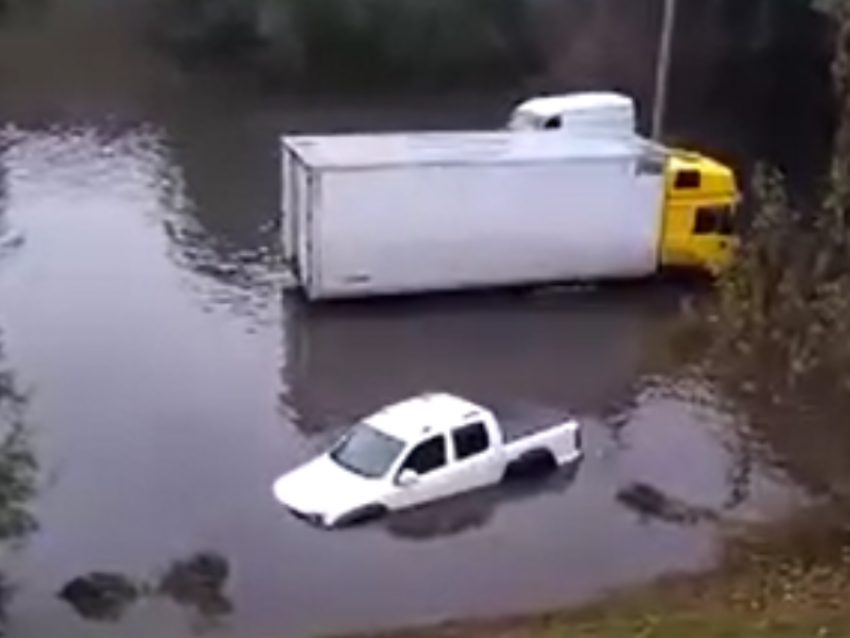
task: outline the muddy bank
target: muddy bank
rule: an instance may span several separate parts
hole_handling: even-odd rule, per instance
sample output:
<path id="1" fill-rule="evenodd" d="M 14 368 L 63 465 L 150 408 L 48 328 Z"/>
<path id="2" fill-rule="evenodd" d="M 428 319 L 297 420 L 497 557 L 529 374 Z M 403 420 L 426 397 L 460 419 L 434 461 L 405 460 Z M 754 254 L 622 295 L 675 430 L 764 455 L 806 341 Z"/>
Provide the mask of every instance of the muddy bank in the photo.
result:
<path id="1" fill-rule="evenodd" d="M 850 544 L 844 520 L 830 509 L 812 508 L 779 522 L 726 529 L 727 538 L 720 562 L 714 570 L 699 574 L 674 574 L 638 587 L 613 590 L 593 603 L 570 609 L 553 610 L 543 614 L 518 616 L 483 622 L 455 622 L 391 631 L 360 634 L 360 638 L 481 638 L 492 636 L 503 638 L 542 638 L 565 635 L 593 638 L 619 638 L 630 635 L 650 635 L 660 638 L 675 638 L 685 635 L 700 638 L 758 636 L 762 638 L 785 638 L 789 636 L 844 636 L 850 629 L 850 615 L 844 602 L 850 590 L 850 580 L 845 572 Z"/>

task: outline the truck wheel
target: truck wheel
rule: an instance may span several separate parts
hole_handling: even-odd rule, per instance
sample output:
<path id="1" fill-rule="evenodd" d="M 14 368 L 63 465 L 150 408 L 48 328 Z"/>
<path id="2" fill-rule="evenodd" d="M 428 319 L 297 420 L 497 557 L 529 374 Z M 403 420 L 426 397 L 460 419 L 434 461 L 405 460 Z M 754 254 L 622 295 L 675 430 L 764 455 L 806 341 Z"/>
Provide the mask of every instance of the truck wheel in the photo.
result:
<path id="1" fill-rule="evenodd" d="M 379 504 L 372 504 L 351 511 L 342 516 L 338 521 L 335 526 L 340 527 L 347 527 L 359 525 L 374 521 L 384 517 L 388 512 L 387 508 L 383 505 Z"/>
<path id="2" fill-rule="evenodd" d="M 534 478 L 544 476 L 554 472 L 557 468 L 557 463 L 554 457 L 550 451 L 541 449 L 529 451 L 509 464 L 506 469 L 505 474 L 506 479 Z"/>

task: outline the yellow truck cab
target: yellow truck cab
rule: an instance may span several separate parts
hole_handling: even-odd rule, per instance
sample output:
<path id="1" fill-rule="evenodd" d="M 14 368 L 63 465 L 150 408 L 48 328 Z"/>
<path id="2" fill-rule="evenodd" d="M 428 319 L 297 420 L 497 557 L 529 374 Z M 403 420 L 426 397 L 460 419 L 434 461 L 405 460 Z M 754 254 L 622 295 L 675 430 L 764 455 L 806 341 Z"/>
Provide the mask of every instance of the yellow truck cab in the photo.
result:
<path id="1" fill-rule="evenodd" d="M 672 269 L 695 269 L 718 275 L 731 261 L 736 244 L 735 229 L 735 216 L 739 193 L 734 172 L 727 166 L 703 154 L 677 149 L 670 149 L 665 168 L 665 202 L 663 211 L 659 261 L 661 268 Z"/>
<path id="2" fill-rule="evenodd" d="M 537 97 L 523 101 L 513 110 L 507 128 L 514 131 L 552 131 L 581 136 L 617 137 L 632 142 L 637 138 L 638 143 L 651 149 L 654 156 L 663 158 L 659 186 L 663 191 L 663 204 L 660 213 L 660 234 L 657 240 L 658 270 L 696 270 L 712 275 L 719 274 L 731 261 L 736 244 L 734 219 L 739 199 L 739 193 L 734 172 L 731 168 L 708 156 L 688 150 L 666 147 L 637 135 L 635 102 L 631 97 L 615 92 L 599 91 Z"/>

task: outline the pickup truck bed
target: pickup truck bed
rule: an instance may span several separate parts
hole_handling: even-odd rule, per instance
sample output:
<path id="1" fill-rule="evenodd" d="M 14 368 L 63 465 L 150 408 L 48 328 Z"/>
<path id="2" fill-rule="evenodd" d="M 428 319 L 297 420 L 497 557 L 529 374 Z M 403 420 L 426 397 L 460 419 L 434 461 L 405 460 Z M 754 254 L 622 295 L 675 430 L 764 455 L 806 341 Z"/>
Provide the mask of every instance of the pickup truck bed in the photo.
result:
<path id="1" fill-rule="evenodd" d="M 549 407 L 532 404 L 520 403 L 500 405 L 488 405 L 501 427 L 504 437 L 504 443 L 507 444 L 568 422 L 574 418 L 569 412 Z"/>

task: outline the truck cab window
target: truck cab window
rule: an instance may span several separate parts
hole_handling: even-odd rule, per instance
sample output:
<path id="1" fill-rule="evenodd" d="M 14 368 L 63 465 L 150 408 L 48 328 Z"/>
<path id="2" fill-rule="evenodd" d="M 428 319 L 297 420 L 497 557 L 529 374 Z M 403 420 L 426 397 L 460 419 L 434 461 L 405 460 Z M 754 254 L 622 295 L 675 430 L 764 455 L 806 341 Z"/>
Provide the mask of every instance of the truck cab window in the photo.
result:
<path id="1" fill-rule="evenodd" d="M 544 122 L 543 127 L 545 129 L 556 129 L 560 128 L 560 118 L 556 116 L 555 117 L 551 117 Z"/>
<path id="2" fill-rule="evenodd" d="M 674 181 L 674 188 L 679 189 L 698 189 L 701 185 L 701 173 L 697 170 L 686 169 L 677 172 Z"/>
<path id="3" fill-rule="evenodd" d="M 732 209 L 728 206 L 717 206 L 715 207 L 699 207 L 696 212 L 693 229 L 693 234 L 702 235 L 708 234 L 727 235 L 732 235 L 734 231 L 734 225 Z"/>
<path id="4" fill-rule="evenodd" d="M 419 444 L 408 456 L 402 466 L 400 471 L 409 469 L 414 471 L 421 475 L 432 471 L 438 469 L 446 464 L 446 452 L 445 437 L 441 435 L 431 438 Z"/>
<path id="5" fill-rule="evenodd" d="M 489 442 L 488 434 L 485 425 L 480 422 L 476 422 L 461 427 L 454 430 L 452 434 L 453 442 L 457 461 L 476 455 L 484 451 L 488 448 Z"/>
<path id="6" fill-rule="evenodd" d="M 724 235 L 733 235 L 735 231 L 735 227 L 734 216 L 732 207 L 725 206 L 718 209 L 718 214 L 719 218 L 718 223 L 719 228 L 718 233 Z"/>

